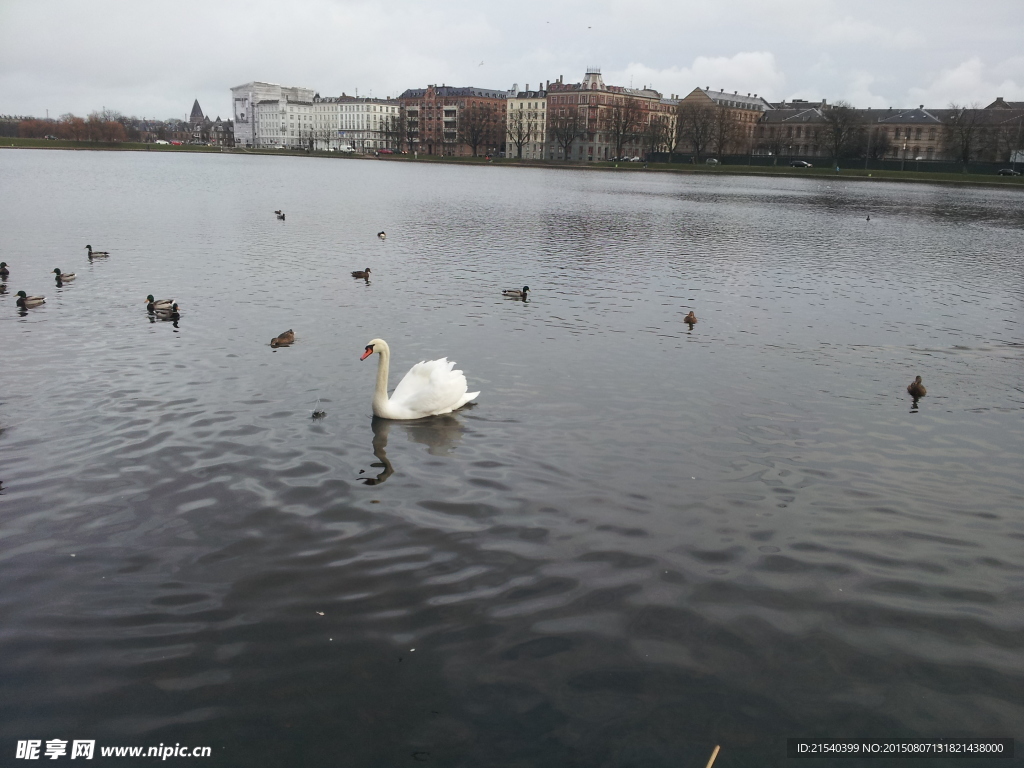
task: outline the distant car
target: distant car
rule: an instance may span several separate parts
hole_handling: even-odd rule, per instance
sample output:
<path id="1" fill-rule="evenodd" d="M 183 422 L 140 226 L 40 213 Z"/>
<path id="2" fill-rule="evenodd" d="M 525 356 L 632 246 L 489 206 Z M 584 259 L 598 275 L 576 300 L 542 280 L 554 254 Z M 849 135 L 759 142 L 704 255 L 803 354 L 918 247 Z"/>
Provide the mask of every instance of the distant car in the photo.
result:
<path id="1" fill-rule="evenodd" d="M 1019 171 L 1015 170 L 1011 168 L 998 169 L 997 174 L 1001 176 L 1020 176 L 1023 174 Z"/>
<path id="2" fill-rule="evenodd" d="M 715 158 L 709 158 L 705 161 L 707 165 L 716 165 L 721 164 L 719 160 Z"/>
<path id="3" fill-rule="evenodd" d="M 346 153 L 355 153 L 355 148 L 351 146 L 341 146 L 338 151 L 340 151 Z"/>
<path id="4" fill-rule="evenodd" d="M 171 145 L 180 146 L 182 146 L 184 142 L 180 141 L 170 141 Z"/>
<path id="5" fill-rule="evenodd" d="M 50 140 L 57 140 L 57 137 L 53 135 L 47 135 L 43 137 L 45 138 L 43 139 Z"/>
<path id="6" fill-rule="evenodd" d="M 165 140 L 156 140 L 154 143 L 158 145 L 168 145 L 171 143 Z"/>
<path id="7" fill-rule="evenodd" d="M 379 155 L 380 154 L 394 154 L 394 150 L 393 150 L 385 148 L 383 149 L 378 150 Z"/>
<path id="8" fill-rule="evenodd" d="M 794 160 L 789 163 L 790 167 L 799 168 L 809 168 L 813 167 L 811 163 L 801 160 Z"/>

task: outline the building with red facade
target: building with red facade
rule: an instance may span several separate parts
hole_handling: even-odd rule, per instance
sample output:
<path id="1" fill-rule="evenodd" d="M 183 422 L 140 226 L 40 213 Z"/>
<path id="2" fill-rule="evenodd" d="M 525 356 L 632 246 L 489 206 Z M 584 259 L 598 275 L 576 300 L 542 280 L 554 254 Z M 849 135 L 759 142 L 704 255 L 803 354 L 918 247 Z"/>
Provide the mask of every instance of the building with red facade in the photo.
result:
<path id="1" fill-rule="evenodd" d="M 507 92 L 473 87 L 457 87 L 431 85 L 422 89 L 408 89 L 397 98 L 404 109 L 407 127 L 406 138 L 410 150 L 427 155 L 462 156 L 490 153 L 495 154 L 504 149 Z"/>

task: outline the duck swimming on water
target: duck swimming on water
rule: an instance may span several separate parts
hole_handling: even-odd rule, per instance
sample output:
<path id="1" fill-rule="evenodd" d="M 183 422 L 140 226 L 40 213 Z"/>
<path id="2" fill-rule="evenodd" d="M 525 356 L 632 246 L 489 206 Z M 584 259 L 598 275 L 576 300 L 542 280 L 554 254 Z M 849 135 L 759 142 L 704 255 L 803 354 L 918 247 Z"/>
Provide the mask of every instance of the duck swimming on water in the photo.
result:
<path id="1" fill-rule="evenodd" d="M 684 317 L 684 321 L 692 326 L 694 324 L 698 322 L 694 312 L 692 310 Z"/>
<path id="2" fill-rule="evenodd" d="M 384 231 L 380 231 L 379 233 L 378 231 L 377 237 L 382 241 L 386 239 L 386 234 Z"/>
<path id="3" fill-rule="evenodd" d="M 56 280 L 60 282 L 68 282 L 73 280 L 77 277 L 75 273 L 66 273 L 62 272 L 59 268 L 55 268 L 53 272 L 56 276 Z"/>
<path id="4" fill-rule="evenodd" d="M 907 388 L 907 391 L 915 400 L 926 395 L 927 391 L 922 382 L 922 376 L 917 376 L 914 381 L 909 384 Z"/>
<path id="5" fill-rule="evenodd" d="M 525 300 L 530 289 L 529 286 L 524 285 L 521 290 L 513 289 L 507 289 L 502 291 L 502 295 L 506 297 Z"/>
<path id="6" fill-rule="evenodd" d="M 363 271 L 352 271 L 351 274 L 353 278 L 369 280 L 371 270 L 369 266 Z"/>
<path id="7" fill-rule="evenodd" d="M 152 294 L 146 296 L 147 310 L 151 312 L 159 310 L 168 309 L 173 304 L 173 300 L 161 299 L 155 299 Z"/>
<path id="8" fill-rule="evenodd" d="M 101 251 L 94 251 L 91 245 L 87 245 L 86 247 L 88 251 L 88 256 L 91 260 L 91 258 L 107 257 L 110 255 L 109 252 Z"/>
<path id="9" fill-rule="evenodd" d="M 5 279 L 10 275 L 9 270 L 6 262 L 0 262 L 0 279 Z"/>
<path id="10" fill-rule="evenodd" d="M 39 296 L 29 296 L 23 291 L 19 291 L 17 294 L 18 298 L 15 304 L 20 308 L 30 308 L 38 306 L 45 303 L 45 297 Z"/>
<path id="11" fill-rule="evenodd" d="M 293 330 L 289 329 L 289 330 L 272 339 L 270 343 L 271 347 L 275 348 L 292 344 L 296 338 Z"/>

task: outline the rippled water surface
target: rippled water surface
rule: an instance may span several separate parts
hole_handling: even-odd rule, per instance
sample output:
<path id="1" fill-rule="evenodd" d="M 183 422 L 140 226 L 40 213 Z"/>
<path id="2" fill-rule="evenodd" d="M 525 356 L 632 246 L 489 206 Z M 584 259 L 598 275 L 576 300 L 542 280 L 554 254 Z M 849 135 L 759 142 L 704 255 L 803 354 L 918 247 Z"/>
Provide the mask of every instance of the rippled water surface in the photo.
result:
<path id="1" fill-rule="evenodd" d="M 0 255 L 13 272 L 0 299 L 0 580 L 0 763 L 9 763 L 18 739 L 95 739 L 99 745 L 209 744 L 224 766 L 694 766 L 722 745 L 716 767 L 785 765 L 785 738 L 1024 737 L 1024 375 L 1024 197 L 1011 190 L 809 180 L 418 165 L 353 160 L 7 150 L 0 154 Z M 410 424 L 370 419 L 376 359 L 358 361 L 365 343 L 377 336 L 392 345 L 392 386 L 412 363 L 448 355 L 465 371 L 479 403 L 455 414 Z M 180 323 L 150 320 L 142 301 L 149 292 L 181 303 Z M 13 292 L 47 295 L 45 306 L 19 313 Z M 905 389 L 916 374 L 930 390 L 915 408 Z M 269 338 L 292 327 L 296 344 L 272 351 Z M 502 299 L 502 288 L 532 287 L 527 303 Z M 54 287 L 52 268 L 77 272 L 77 281 Z M 88 262 L 86 243 L 113 255 Z M 369 265 L 369 282 L 348 275 Z"/>

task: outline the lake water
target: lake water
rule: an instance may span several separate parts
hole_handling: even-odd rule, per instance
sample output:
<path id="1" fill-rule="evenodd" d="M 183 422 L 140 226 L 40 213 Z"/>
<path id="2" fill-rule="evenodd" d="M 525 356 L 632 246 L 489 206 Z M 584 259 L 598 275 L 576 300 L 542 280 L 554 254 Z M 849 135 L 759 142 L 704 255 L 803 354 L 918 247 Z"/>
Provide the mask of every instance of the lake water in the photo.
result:
<path id="1" fill-rule="evenodd" d="M 96 739 L 97 745 L 204 745 L 222 766 L 702 766 L 718 743 L 717 767 L 786 765 L 785 738 L 1024 737 L 1024 197 L 1014 190 L 800 179 L 547 170 L 300 158 L 7 150 L 0 153 L 0 255 L 13 272 L 0 299 L 0 581 L 0 763 L 12 762 L 17 739 Z M 481 393 L 474 407 L 421 422 L 373 422 L 370 405 L 377 359 L 358 360 L 374 336 L 392 345 L 392 387 L 415 361 L 449 356 Z M 152 320 L 143 306 L 147 293 L 179 301 L 179 323 Z M 46 295 L 45 306 L 19 313 L 14 291 Z M 914 406 L 905 387 L 919 374 L 929 393 Z M 503 300 L 501 289 L 531 286 L 529 302 Z M 268 340 L 291 327 L 296 344 L 272 351 Z M 76 281 L 55 288 L 52 268 L 78 273 Z M 113 255 L 88 262 L 85 244 Z M 348 274 L 371 266 L 368 283 Z"/>

